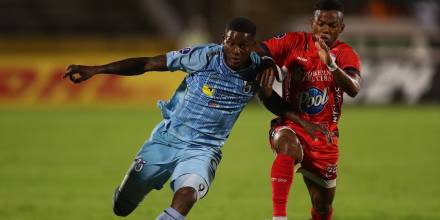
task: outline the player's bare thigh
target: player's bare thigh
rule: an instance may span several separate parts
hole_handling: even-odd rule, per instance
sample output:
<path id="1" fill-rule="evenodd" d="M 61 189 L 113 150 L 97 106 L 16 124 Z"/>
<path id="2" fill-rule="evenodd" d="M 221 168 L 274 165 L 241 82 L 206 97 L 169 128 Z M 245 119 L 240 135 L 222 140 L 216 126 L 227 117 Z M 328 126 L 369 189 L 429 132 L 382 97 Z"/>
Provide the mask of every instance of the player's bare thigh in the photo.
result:
<path id="1" fill-rule="evenodd" d="M 285 127 L 286 128 L 280 127 L 282 128 L 276 128 L 276 129 L 272 131 L 271 140 L 273 149 L 274 149 L 277 154 L 285 154 L 290 156 L 294 158 L 296 162 L 302 161 L 303 156 L 303 152 L 302 152 L 300 140 L 292 129 Z"/>

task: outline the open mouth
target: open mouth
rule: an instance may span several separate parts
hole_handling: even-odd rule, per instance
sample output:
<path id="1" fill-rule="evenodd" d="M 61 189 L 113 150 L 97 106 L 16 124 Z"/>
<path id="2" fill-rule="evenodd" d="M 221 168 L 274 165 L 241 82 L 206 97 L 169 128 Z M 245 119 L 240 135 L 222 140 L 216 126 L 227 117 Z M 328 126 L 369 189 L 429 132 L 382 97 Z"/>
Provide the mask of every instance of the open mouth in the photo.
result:
<path id="1" fill-rule="evenodd" d="M 330 40 L 330 36 L 326 34 L 321 34 L 320 36 L 319 34 L 319 39 L 323 40 L 324 42 L 328 42 Z"/>
<path id="2" fill-rule="evenodd" d="M 240 64 L 241 62 L 240 58 L 236 58 L 232 57 L 231 60 L 232 63 L 235 64 Z"/>

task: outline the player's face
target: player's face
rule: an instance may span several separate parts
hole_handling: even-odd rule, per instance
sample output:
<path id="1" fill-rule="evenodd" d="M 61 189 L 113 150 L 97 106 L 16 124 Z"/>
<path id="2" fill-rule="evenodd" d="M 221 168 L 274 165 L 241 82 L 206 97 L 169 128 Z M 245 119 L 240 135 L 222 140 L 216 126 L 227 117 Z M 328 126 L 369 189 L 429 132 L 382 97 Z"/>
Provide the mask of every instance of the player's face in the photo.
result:
<path id="1" fill-rule="evenodd" d="M 254 36 L 252 34 L 240 32 L 230 30 L 226 30 L 225 37 L 223 43 L 224 44 L 225 58 L 227 65 L 232 69 L 236 70 L 241 69 L 247 67 L 250 63 L 250 54 L 254 49 L 256 44 Z"/>
<path id="2" fill-rule="evenodd" d="M 335 42 L 344 29 L 345 26 L 343 22 L 343 15 L 341 12 L 334 10 L 316 10 L 311 24 L 313 33 L 314 33 L 315 37 L 322 39 L 330 48 Z"/>

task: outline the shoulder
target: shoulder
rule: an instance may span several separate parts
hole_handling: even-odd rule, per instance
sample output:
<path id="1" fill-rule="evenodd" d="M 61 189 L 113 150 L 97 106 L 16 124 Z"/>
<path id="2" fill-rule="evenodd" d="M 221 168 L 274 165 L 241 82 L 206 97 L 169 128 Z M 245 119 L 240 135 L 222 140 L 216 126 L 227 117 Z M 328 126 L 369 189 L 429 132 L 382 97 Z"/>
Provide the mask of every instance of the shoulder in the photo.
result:
<path id="1" fill-rule="evenodd" d="M 307 42 L 308 36 L 309 34 L 305 32 L 288 32 L 276 36 L 267 40 L 263 42 L 263 48 L 267 51 L 273 56 L 277 56 L 277 54 L 282 55 L 286 55 L 290 53 L 292 53 L 295 48 L 303 48 L 304 46 Z"/>
<path id="2" fill-rule="evenodd" d="M 223 51 L 223 46 L 218 44 L 207 44 L 209 45 L 205 45 L 206 56 L 209 58 L 216 56 L 219 56 Z"/>
<path id="3" fill-rule="evenodd" d="M 287 33 L 282 33 L 275 36 L 265 41 L 266 44 L 275 43 L 275 42 L 280 43 L 287 43 L 287 44 L 298 41 L 299 40 L 305 40 L 307 36 L 307 33 L 303 32 L 285 32 Z"/>
<path id="4" fill-rule="evenodd" d="M 185 48 L 167 53 L 167 65 L 168 69 L 172 71 L 177 70 L 182 70 L 191 73 L 202 69 L 206 67 L 215 55 L 220 54 L 222 50 L 223 46 L 216 44 L 208 44 L 204 45 L 201 45 L 190 47 Z"/>
<path id="5" fill-rule="evenodd" d="M 282 33 L 273 37 L 275 39 L 288 39 L 286 40 L 293 39 L 297 39 L 304 38 L 307 33 L 303 32 L 285 32 L 287 33 Z"/>
<path id="6" fill-rule="evenodd" d="M 359 73 L 361 69 L 361 61 L 359 56 L 355 50 L 349 45 L 347 43 L 339 42 L 338 42 L 336 46 L 332 49 L 331 53 L 336 57 L 336 62 L 340 68 L 345 69 L 349 68 L 353 68 Z"/>
<path id="7" fill-rule="evenodd" d="M 304 48 L 307 43 L 309 42 L 313 35 L 311 33 L 305 32 L 289 32 L 284 34 L 283 34 L 276 37 L 273 39 L 278 39 L 283 42 L 283 44 L 288 46 L 290 48 Z"/>
<path id="8" fill-rule="evenodd" d="M 181 49 L 179 50 L 169 52 L 174 54 L 172 55 L 186 55 L 203 54 L 207 54 L 205 55 L 218 53 L 222 50 L 222 46 L 217 44 L 205 44 L 203 45 L 198 45 Z"/>
<path id="9" fill-rule="evenodd" d="M 208 52 L 212 52 L 221 51 L 223 47 L 223 46 L 219 44 L 209 43 L 211 44 L 198 45 L 193 47 L 194 50 L 203 50 Z"/>
<path id="10" fill-rule="evenodd" d="M 204 45 L 200 45 L 189 47 L 174 51 L 171 51 L 167 53 L 167 59 L 173 60 L 174 59 L 188 59 L 195 60 L 193 59 L 202 60 L 207 60 L 208 58 L 221 53 L 223 47 L 221 45 L 215 44 L 206 44 Z"/>
<path id="11" fill-rule="evenodd" d="M 332 49 L 337 57 L 340 56 L 354 56 L 358 58 L 359 58 L 359 56 L 357 52 L 356 52 L 354 48 L 353 48 L 348 44 L 344 42 L 338 42 L 336 46 Z"/>

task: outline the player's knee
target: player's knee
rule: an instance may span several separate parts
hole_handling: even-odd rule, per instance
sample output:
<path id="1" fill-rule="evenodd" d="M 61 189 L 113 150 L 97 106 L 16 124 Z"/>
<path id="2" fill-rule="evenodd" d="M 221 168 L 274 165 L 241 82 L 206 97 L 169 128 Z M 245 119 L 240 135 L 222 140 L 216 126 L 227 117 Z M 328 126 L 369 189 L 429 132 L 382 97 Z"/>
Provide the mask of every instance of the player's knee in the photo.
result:
<path id="1" fill-rule="evenodd" d="M 119 194 L 119 188 L 120 187 L 116 188 L 113 199 L 113 211 L 116 216 L 125 217 L 132 213 L 137 206 L 138 205 L 133 204 L 126 200 L 122 199 L 120 195 Z"/>
<path id="2" fill-rule="evenodd" d="M 186 174 L 177 178 L 173 183 L 173 188 L 175 192 L 176 195 L 181 196 L 190 200 L 194 200 L 194 198 L 196 202 L 199 199 L 203 198 L 206 194 L 209 188 L 209 186 L 206 180 L 200 176 L 196 174 Z"/>
<path id="3" fill-rule="evenodd" d="M 300 142 L 298 138 L 292 131 L 286 130 L 281 130 L 274 135 L 273 140 L 275 146 L 274 150 L 279 154 L 285 154 L 295 158 L 296 159 L 300 159 L 301 155 L 302 155 L 300 146 Z"/>
<path id="4" fill-rule="evenodd" d="M 173 208 L 181 214 L 181 215 L 186 216 L 189 212 L 197 200 L 197 191 L 192 187 L 188 187 L 188 186 L 179 189 L 175 192 L 171 206 Z"/>
<path id="5" fill-rule="evenodd" d="M 192 187 L 185 187 L 178 189 L 175 194 L 175 197 L 177 197 L 181 198 L 182 202 L 187 203 L 195 203 L 197 200 L 197 191 Z"/>
<path id="6" fill-rule="evenodd" d="M 185 216 L 187 215 L 192 207 L 198 199 L 202 198 L 206 195 L 209 186 L 206 180 L 200 176 L 196 174 L 191 173 L 189 174 L 185 174 L 179 177 L 173 181 L 172 185 L 175 192 L 172 203 L 172 207 L 180 213 Z"/>

